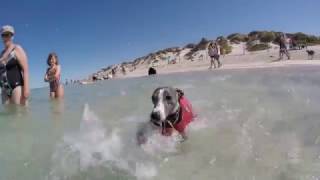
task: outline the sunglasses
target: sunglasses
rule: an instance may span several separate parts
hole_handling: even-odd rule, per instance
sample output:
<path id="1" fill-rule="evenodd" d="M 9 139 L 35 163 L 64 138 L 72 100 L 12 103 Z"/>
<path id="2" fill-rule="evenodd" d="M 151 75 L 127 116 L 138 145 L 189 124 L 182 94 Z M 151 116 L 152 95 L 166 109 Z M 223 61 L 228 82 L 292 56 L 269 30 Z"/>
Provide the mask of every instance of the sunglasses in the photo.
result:
<path id="1" fill-rule="evenodd" d="M 1 34 L 1 37 L 3 38 L 7 38 L 12 36 L 12 34 L 10 33 L 5 33 Z"/>

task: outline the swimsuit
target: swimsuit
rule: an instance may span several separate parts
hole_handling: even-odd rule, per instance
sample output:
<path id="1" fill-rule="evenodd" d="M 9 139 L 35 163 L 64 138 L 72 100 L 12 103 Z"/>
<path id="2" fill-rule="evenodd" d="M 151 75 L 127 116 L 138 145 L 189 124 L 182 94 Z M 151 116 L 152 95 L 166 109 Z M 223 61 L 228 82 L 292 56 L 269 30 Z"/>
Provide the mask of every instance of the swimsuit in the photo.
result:
<path id="1" fill-rule="evenodd" d="M 56 79 L 54 76 L 56 72 L 56 69 L 50 69 L 50 67 L 47 71 L 47 76 L 48 74 L 49 80 L 50 92 L 55 92 L 57 91 L 60 84 L 60 75 L 59 78 Z"/>
<path id="2" fill-rule="evenodd" d="M 219 51 L 217 47 L 211 47 L 213 48 L 209 48 L 209 52 L 208 53 L 210 57 L 217 59 L 219 58 Z"/>
<path id="3" fill-rule="evenodd" d="M 280 50 L 287 50 L 287 47 L 284 41 L 285 40 L 280 40 Z"/>
<path id="4" fill-rule="evenodd" d="M 52 81 L 49 83 L 50 87 L 50 92 L 56 92 L 59 86 L 59 80 L 56 80 Z"/>
<path id="5" fill-rule="evenodd" d="M 23 83 L 23 81 L 22 68 L 16 56 L 15 49 L 15 47 L 10 53 L 8 58 L 5 64 L 1 64 L 0 67 L 0 87 L 5 91 L 7 96 L 11 97 L 13 91 L 16 87 L 25 85 Z M 4 53 L 3 51 L 2 55 Z"/>

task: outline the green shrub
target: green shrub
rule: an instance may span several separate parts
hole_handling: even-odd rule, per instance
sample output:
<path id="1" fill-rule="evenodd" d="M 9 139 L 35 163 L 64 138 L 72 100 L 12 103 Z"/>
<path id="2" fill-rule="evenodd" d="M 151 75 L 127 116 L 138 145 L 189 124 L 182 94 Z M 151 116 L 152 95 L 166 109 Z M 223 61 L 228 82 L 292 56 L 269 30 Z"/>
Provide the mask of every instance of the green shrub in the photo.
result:
<path id="1" fill-rule="evenodd" d="M 206 49 L 210 41 L 205 38 L 202 38 L 201 40 L 197 45 L 195 49 L 195 51 L 202 50 Z"/>
<path id="2" fill-rule="evenodd" d="M 221 54 L 223 55 L 224 54 L 228 54 L 232 52 L 232 46 L 226 45 L 225 46 L 221 46 Z"/>
<path id="3" fill-rule="evenodd" d="M 276 36 L 274 32 L 262 32 L 259 34 L 259 38 L 262 43 L 268 43 L 273 42 L 276 38 Z"/>
<path id="4" fill-rule="evenodd" d="M 190 43 L 191 44 L 187 44 L 184 48 L 188 48 L 192 49 L 196 47 L 196 44 Z"/>
<path id="5" fill-rule="evenodd" d="M 320 40 L 319 37 L 317 37 L 313 35 L 309 35 L 299 32 L 292 35 L 294 36 L 292 37 L 296 42 L 300 44 L 315 45 L 320 44 Z"/>
<path id="6" fill-rule="evenodd" d="M 247 50 L 252 52 L 253 51 L 260 51 L 269 49 L 271 47 L 267 44 L 263 43 L 259 44 L 257 44 L 252 46 L 248 46 L 247 49 Z"/>
<path id="7" fill-rule="evenodd" d="M 230 40 L 230 42 L 236 43 L 243 42 L 247 42 L 248 40 L 248 36 L 244 34 L 236 33 L 230 35 L 226 38 L 229 40 Z"/>
<path id="8" fill-rule="evenodd" d="M 307 42 L 308 37 L 309 36 L 303 33 L 299 32 L 294 34 L 293 35 L 293 39 L 296 39 L 294 40 L 301 42 L 299 41 L 303 42 Z"/>
<path id="9" fill-rule="evenodd" d="M 308 36 L 306 40 L 307 43 L 314 44 L 319 44 L 320 43 L 319 39 L 315 36 Z"/>
<path id="10" fill-rule="evenodd" d="M 192 59 L 191 58 L 195 52 L 199 51 L 200 50 L 205 50 L 207 47 L 210 41 L 205 38 L 202 38 L 198 44 L 194 45 L 192 43 L 192 46 L 191 45 L 187 45 L 187 46 L 192 47 L 193 47 L 190 52 L 189 52 L 185 55 L 188 59 Z"/>
<path id="11" fill-rule="evenodd" d="M 232 48 L 229 44 L 227 39 L 225 37 L 221 36 L 217 38 L 217 41 L 221 49 L 221 54 L 228 54 L 232 52 Z"/>
<path id="12" fill-rule="evenodd" d="M 248 36 L 251 37 L 255 37 L 259 35 L 260 31 L 253 31 L 249 33 Z"/>

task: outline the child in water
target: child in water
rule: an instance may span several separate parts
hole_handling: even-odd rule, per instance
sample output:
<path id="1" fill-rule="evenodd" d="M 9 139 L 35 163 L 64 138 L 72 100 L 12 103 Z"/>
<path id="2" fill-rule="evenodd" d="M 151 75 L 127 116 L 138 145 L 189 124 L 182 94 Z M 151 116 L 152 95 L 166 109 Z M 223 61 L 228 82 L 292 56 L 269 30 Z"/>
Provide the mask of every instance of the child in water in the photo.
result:
<path id="1" fill-rule="evenodd" d="M 61 84 L 60 85 L 61 68 L 59 64 L 58 58 L 56 54 L 54 53 L 50 53 L 47 60 L 47 63 L 49 67 L 46 72 L 45 77 L 45 82 L 49 82 L 50 88 L 50 97 L 53 98 L 59 98 L 63 97 L 63 88 Z"/>

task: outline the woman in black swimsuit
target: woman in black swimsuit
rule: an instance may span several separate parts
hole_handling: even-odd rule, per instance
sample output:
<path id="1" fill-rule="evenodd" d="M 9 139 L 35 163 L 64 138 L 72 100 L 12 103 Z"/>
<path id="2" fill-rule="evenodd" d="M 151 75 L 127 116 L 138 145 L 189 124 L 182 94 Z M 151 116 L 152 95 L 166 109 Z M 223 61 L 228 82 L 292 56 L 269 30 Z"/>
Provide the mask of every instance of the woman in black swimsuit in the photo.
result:
<path id="1" fill-rule="evenodd" d="M 5 104 L 9 104 L 9 103 L 13 104 L 26 105 L 30 93 L 29 86 L 29 73 L 28 62 L 26 54 L 22 47 L 13 43 L 13 37 L 15 33 L 13 27 L 8 25 L 1 28 L 1 36 L 3 41 L 4 47 L 5 47 L 0 56 L 0 86 L 2 90 L 2 103 Z"/>

